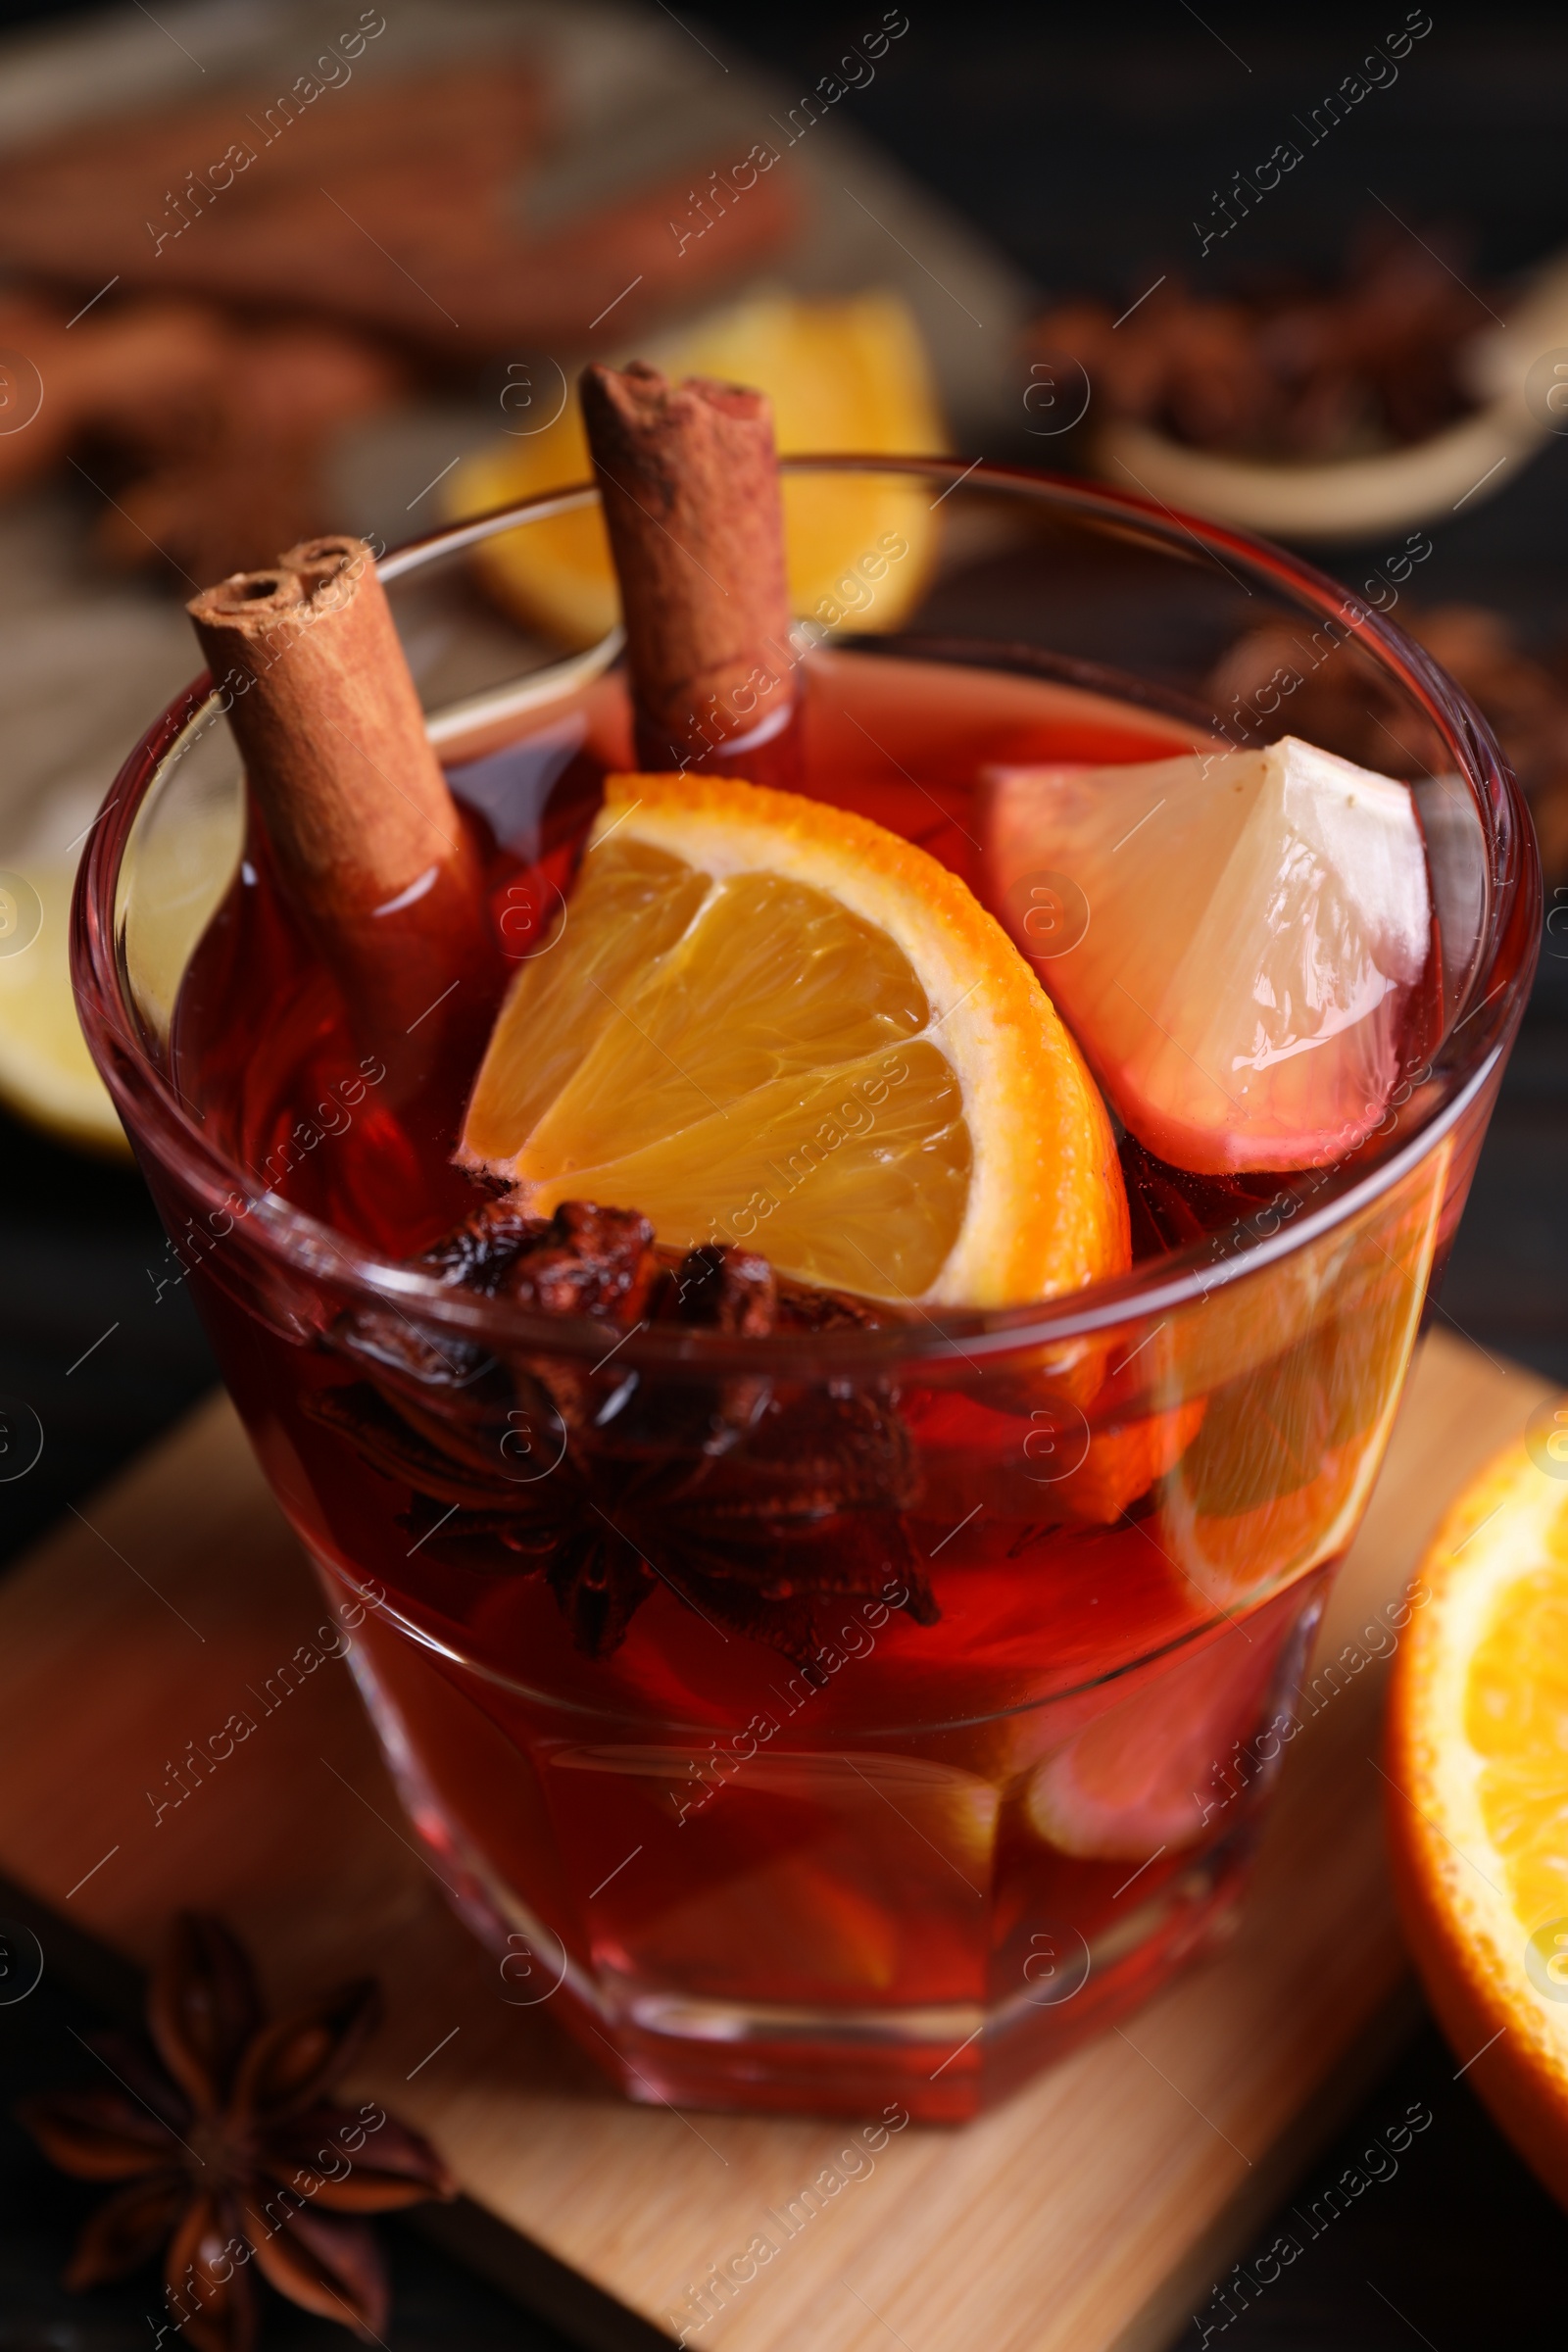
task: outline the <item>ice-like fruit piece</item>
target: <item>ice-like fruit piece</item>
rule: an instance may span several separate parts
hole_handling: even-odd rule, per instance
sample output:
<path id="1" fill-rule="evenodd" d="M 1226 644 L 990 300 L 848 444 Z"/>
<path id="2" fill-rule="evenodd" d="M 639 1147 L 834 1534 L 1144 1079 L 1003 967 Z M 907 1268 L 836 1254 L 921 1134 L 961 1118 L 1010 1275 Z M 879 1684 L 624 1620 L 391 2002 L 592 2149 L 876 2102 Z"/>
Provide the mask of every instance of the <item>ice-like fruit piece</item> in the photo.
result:
<path id="1" fill-rule="evenodd" d="M 1206 1174 L 1322 1166 L 1357 1146 L 1379 1122 L 1396 1081 L 1406 1011 L 1430 951 L 1431 919 L 1426 855 L 1409 789 L 1289 736 L 1263 750 L 1199 753 L 1139 766 L 1008 768 L 992 771 L 989 818 L 993 897 L 1075 1034 L 1124 1123 L 1145 1146 L 1177 1167 Z"/>
<path id="2" fill-rule="evenodd" d="M 960 1999 L 973 1989 L 985 1892 L 992 1880 L 1002 1792 L 989 1778 L 931 1758 L 880 1750 L 782 1749 L 789 1728 L 758 1720 L 768 1743 L 725 1738 L 674 1745 L 597 1743 L 558 1750 L 551 1759 L 551 1806 L 580 1865 L 586 1911 L 600 1965 L 640 1980 L 672 2009 L 704 1996 L 799 2002 L 818 1991 L 875 2001 L 902 1981 L 905 1998 Z M 608 1819 L 626 1825 L 625 1845 L 641 1838 L 642 1868 L 603 1880 L 594 1854 Z"/>
<path id="3" fill-rule="evenodd" d="M 1279 1638 L 1257 1642 L 1231 1627 L 1139 1681 L 1136 1688 L 1038 1767 L 1028 1787 L 1025 1812 L 1035 1832 L 1059 1850 L 1085 1858 L 1146 1861 L 1161 1848 L 1174 1851 L 1199 1840 L 1211 1814 L 1256 1777 L 1260 1762 L 1250 1753 L 1238 1768 L 1234 1759 L 1258 1719 L 1279 1650 Z"/>

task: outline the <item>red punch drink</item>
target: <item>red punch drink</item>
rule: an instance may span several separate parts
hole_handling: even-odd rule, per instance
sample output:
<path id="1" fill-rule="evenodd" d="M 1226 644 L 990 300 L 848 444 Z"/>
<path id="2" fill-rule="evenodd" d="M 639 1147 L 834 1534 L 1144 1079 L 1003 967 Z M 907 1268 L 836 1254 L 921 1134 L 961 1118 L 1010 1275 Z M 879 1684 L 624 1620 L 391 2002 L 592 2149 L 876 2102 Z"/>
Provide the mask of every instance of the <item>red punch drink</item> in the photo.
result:
<path id="1" fill-rule="evenodd" d="M 742 748 L 651 776 L 622 669 L 494 695 L 436 730 L 462 834 L 442 870 L 477 906 L 451 992 L 376 1030 L 364 965 L 335 960 L 259 823 L 191 947 L 160 1036 L 131 1030 L 106 922 L 141 803 L 177 790 L 176 713 L 96 842 L 77 917 L 82 1006 L 275 1494 L 334 1596 L 363 1598 L 353 1661 L 413 1821 L 496 1964 L 496 1998 L 548 2007 L 635 2099 L 960 2120 L 1146 1997 L 1227 1924 L 1298 1720 L 1299 1675 L 1328 1583 L 1364 1508 L 1529 976 L 1532 870 L 1515 802 L 1455 694 L 1375 622 L 1341 628 L 1340 658 L 1381 665 L 1438 744 L 1471 830 L 1440 834 L 1408 793 L 1305 747 L 1239 745 L 1174 688 L 1112 674 L 1114 596 L 1102 662 L 945 636 L 790 655 L 787 789 L 761 792 Z M 1337 1024 L 1257 1001 L 1238 1028 L 1226 955 L 1245 930 L 1252 849 L 1281 825 L 1312 851 L 1315 954 L 1348 958 Z M 1176 594 L 1164 521 L 1108 496 L 984 477 L 940 510 L 1006 517 L 1035 581 L 1103 580 L 1135 546 Z M 911 892 L 977 956 L 976 1004 L 1049 1003 L 1022 1049 L 999 1012 L 972 1074 L 958 988 L 942 995 Z M 1278 609 L 1326 615 L 1331 592 L 1282 558 L 1227 548 Z M 988 1108 L 986 1078 L 1031 1054 L 1027 1118 Z M 1001 1297 L 1017 1265 L 1070 1263 L 1089 1270 Z M 1473 861 L 1504 879 L 1460 935 Z M 809 1129 L 762 1119 L 771 1087 L 810 1109 Z M 1268 932 L 1288 963 L 1312 926 L 1298 910 Z M 1348 831 L 1370 824 L 1384 852 L 1375 889 Z M 1181 960 L 1221 890 L 1208 959 Z M 1283 996 L 1285 963 L 1255 959 L 1255 988 Z M 1055 1175 L 1016 1177 L 1025 1144 Z M 1146 870 L 1166 884 L 1134 922 Z"/>

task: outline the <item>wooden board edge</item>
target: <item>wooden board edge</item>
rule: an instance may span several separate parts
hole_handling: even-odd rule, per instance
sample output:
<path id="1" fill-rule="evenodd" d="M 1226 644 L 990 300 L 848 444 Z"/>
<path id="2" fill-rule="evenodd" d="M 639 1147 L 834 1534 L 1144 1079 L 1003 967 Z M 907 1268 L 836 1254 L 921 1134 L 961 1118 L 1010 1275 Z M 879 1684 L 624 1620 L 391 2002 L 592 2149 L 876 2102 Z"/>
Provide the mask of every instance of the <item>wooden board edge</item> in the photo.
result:
<path id="1" fill-rule="evenodd" d="M 476 2201 L 464 2196 L 447 2205 L 432 2204 L 412 2209 L 401 2218 L 463 2266 L 486 2279 L 525 2310 L 556 2328 L 586 2352 L 671 2352 L 676 2340 Z"/>
<path id="2" fill-rule="evenodd" d="M 43 1954 L 44 1975 L 54 1975 L 74 1993 L 98 2007 L 120 2025 L 140 2030 L 144 2020 L 145 1975 L 134 1963 L 81 1930 L 14 1878 L 0 1874 L 0 1918 L 26 1928 L 37 1939 Z"/>
<path id="3" fill-rule="evenodd" d="M 1299 2180 L 1420 2031 L 1429 2016 L 1415 1975 L 1407 1969 L 1397 1985 L 1352 2039 L 1238 2192 L 1177 2261 L 1145 2305 L 1104 2348 L 1104 2352 L 1171 2352 L 1206 2292 L 1246 2251 Z"/>

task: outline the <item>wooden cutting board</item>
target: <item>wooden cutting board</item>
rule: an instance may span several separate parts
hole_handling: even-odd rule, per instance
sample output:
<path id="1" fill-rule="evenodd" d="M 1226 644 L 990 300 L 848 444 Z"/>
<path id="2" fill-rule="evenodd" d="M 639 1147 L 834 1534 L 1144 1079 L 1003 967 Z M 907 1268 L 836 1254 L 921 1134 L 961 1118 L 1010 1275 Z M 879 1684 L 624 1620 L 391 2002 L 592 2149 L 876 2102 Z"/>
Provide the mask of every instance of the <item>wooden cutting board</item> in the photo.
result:
<path id="1" fill-rule="evenodd" d="M 252 1944 L 278 2000 L 368 1966 L 383 1978 L 389 2020 L 354 2087 L 395 2106 L 438 2140 L 473 2202 L 435 2225 L 597 2352 L 677 2338 L 724 2351 L 945 2352 L 968 2343 L 1005 2352 L 1146 2352 L 1167 2343 L 1392 2051 L 1412 2006 L 1385 1872 L 1376 1750 L 1383 1666 L 1357 1647 L 1291 1748 L 1255 1886 L 1233 1942 L 1142 2012 L 981 2121 L 958 2131 L 909 2129 L 836 2172 L 853 2176 L 705 2323 L 690 2290 L 748 2247 L 857 2135 L 851 2125 L 634 2109 L 620 2103 L 540 2011 L 507 2006 L 508 1984 L 451 1914 L 434 1869 L 413 1842 L 344 1666 L 325 1662 L 180 1806 L 155 1812 L 188 1739 L 206 1740 L 311 1636 L 321 1607 L 225 1398 L 215 1398 L 0 1585 L 0 1871 L 77 1931 L 144 1963 L 177 1904 L 220 1909 Z M 1341 1573 L 1317 1658 L 1337 1657 L 1399 1592 L 1444 1508 L 1469 1474 L 1520 1430 L 1546 1384 L 1439 1334 L 1425 1342 L 1362 1534 Z"/>

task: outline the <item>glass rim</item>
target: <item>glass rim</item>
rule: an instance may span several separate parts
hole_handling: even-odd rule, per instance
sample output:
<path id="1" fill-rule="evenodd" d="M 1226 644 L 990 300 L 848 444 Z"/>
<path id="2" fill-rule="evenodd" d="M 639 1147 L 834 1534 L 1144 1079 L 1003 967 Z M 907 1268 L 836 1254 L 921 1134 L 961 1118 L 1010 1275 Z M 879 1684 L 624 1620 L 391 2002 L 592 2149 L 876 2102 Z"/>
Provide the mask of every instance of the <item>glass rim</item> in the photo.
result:
<path id="1" fill-rule="evenodd" d="M 1299 1213 L 1280 1209 L 1306 1171 L 1281 1171 L 1278 1195 L 1197 1243 L 1052 1299 L 997 1308 L 942 1307 L 890 1303 L 900 1319 L 874 1331 L 773 1334 L 762 1340 L 652 1325 L 623 1343 L 627 1367 L 865 1375 L 879 1369 L 1056 1349 L 1185 1306 L 1295 1255 L 1370 1205 L 1436 1149 L 1488 1084 L 1510 1040 L 1539 950 L 1540 868 L 1534 831 L 1520 789 L 1484 716 L 1420 645 L 1342 583 L 1271 543 L 1107 485 L 987 461 L 832 453 L 780 459 L 783 472 L 873 472 L 1020 496 L 1086 524 L 1128 526 L 1189 564 L 1208 557 L 1236 579 L 1238 566 L 1314 614 L 1348 628 L 1424 710 L 1447 745 L 1482 821 L 1489 870 L 1481 954 L 1433 1055 L 1469 1026 L 1464 1063 L 1407 1139 L 1368 1166 L 1325 1170 L 1322 1200 Z M 580 1358 L 603 1353 L 602 1321 L 529 1314 L 506 1301 L 453 1289 L 348 1237 L 269 1190 L 213 1146 L 143 1040 L 122 963 L 115 916 L 121 866 L 136 818 L 171 758 L 217 705 L 211 673 L 203 672 L 163 710 L 125 759 L 92 826 L 76 877 L 71 919 L 71 966 L 77 1006 L 90 1051 L 133 1141 L 219 1214 L 237 1199 L 256 1245 L 361 1304 L 403 1309 L 499 1352 L 541 1349 Z M 504 531 L 597 503 L 598 489 L 590 482 L 539 494 L 429 531 L 379 558 L 376 570 L 387 584 Z M 1246 1231 L 1274 1214 L 1273 1234 Z M 524 689 L 546 672 L 520 676 Z"/>

